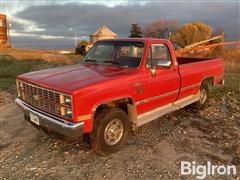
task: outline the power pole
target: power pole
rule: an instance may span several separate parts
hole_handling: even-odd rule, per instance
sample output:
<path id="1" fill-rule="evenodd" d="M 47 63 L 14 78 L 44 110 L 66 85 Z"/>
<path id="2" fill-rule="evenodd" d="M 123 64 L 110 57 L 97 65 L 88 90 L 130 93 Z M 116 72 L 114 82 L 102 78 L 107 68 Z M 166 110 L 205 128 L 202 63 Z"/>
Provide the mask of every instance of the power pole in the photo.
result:
<path id="1" fill-rule="evenodd" d="M 171 40 L 172 32 L 171 34 L 171 30 L 168 35 L 168 40 Z"/>
<path id="2" fill-rule="evenodd" d="M 77 42 L 76 31 L 75 34 L 75 49 L 77 46 Z"/>

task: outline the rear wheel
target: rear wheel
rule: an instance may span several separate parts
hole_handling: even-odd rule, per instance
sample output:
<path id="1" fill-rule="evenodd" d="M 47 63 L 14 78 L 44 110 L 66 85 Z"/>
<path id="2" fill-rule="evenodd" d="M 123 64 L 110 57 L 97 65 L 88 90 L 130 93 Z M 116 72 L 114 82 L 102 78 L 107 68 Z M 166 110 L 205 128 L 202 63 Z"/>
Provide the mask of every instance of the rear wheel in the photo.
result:
<path id="1" fill-rule="evenodd" d="M 209 88 L 208 84 L 203 82 L 200 87 L 200 97 L 199 101 L 198 101 L 195 103 L 194 104 L 197 109 L 203 109 L 205 107 L 209 100 Z"/>
<path id="2" fill-rule="evenodd" d="M 126 142 L 130 127 L 127 114 L 123 111 L 121 109 L 115 108 L 111 108 L 107 109 L 104 109 L 99 112 L 96 116 L 95 120 L 94 121 L 94 126 L 93 131 L 90 135 L 90 141 L 91 145 L 97 153 L 99 153 L 103 155 L 105 154 L 109 154 L 117 151 L 123 148 Z"/>

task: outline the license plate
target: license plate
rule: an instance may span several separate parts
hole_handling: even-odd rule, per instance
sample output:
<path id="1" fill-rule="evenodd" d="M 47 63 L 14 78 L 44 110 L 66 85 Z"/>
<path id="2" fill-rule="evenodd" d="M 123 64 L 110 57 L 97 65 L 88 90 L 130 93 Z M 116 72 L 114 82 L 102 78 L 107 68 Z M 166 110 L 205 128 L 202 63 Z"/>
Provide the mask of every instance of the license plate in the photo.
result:
<path id="1" fill-rule="evenodd" d="M 30 121 L 38 125 L 39 125 L 39 120 L 38 116 L 31 113 L 30 114 Z"/>

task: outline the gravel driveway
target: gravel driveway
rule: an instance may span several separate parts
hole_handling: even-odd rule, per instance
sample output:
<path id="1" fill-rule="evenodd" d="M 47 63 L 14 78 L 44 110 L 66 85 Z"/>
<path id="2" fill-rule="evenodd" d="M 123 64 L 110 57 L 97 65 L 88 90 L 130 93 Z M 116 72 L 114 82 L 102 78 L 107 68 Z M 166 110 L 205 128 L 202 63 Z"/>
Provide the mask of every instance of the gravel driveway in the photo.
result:
<path id="1" fill-rule="evenodd" d="M 15 105 L 13 95 L 4 91 L 0 91 L 0 179 L 97 179 L 194 179 L 194 176 L 180 176 L 180 163 L 182 160 L 187 161 L 195 161 L 199 164 L 206 164 L 207 161 L 217 164 L 233 164 L 237 166 L 237 172 L 240 172 L 240 108 L 239 99 L 235 98 L 240 96 L 240 92 L 230 92 L 223 98 L 221 97 L 212 99 L 207 108 L 199 112 L 188 107 L 173 113 L 137 129 L 129 139 L 128 144 L 125 149 L 117 153 L 104 157 L 99 156 L 92 151 L 88 144 L 83 142 L 82 139 L 71 141 L 64 140 L 55 135 L 47 136 L 32 127 L 29 123 L 24 120 L 22 110 Z M 234 177 L 214 176 L 209 176 L 208 179 L 239 179 L 238 175 Z"/>

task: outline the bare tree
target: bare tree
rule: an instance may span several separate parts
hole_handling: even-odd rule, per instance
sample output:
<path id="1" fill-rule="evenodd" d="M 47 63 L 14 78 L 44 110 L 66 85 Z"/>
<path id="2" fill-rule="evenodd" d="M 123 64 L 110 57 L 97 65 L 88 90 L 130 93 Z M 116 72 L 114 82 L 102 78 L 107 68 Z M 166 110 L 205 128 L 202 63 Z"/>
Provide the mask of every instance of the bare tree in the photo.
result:
<path id="1" fill-rule="evenodd" d="M 158 20 L 153 22 L 145 27 L 144 31 L 144 35 L 145 37 L 162 38 L 168 38 L 168 35 L 171 33 L 175 33 L 179 25 L 179 23 L 178 21 L 173 19 L 174 20 L 167 20 L 161 19 L 163 20 Z"/>

